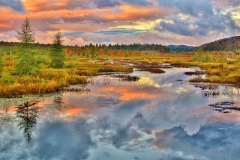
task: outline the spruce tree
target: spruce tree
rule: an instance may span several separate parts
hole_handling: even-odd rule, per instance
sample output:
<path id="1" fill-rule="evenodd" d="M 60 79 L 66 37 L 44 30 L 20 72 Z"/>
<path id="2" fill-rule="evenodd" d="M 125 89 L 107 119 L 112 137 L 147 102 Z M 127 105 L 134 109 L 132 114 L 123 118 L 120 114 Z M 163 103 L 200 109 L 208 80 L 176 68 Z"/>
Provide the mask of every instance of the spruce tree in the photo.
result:
<path id="1" fill-rule="evenodd" d="M 62 42 L 61 37 L 62 39 L 61 32 L 59 32 L 55 35 L 54 39 L 51 49 L 50 53 L 51 63 L 51 67 L 56 68 L 63 68 L 64 66 L 64 61 L 66 60 L 66 56 L 63 49 Z"/>
<path id="2" fill-rule="evenodd" d="M 17 33 L 16 37 L 20 42 L 19 46 L 18 44 L 19 49 L 18 56 L 17 54 L 16 70 L 16 74 L 34 75 L 38 73 L 39 71 L 39 64 L 34 56 L 33 48 L 33 44 L 35 40 L 34 35 L 34 31 L 31 27 L 31 25 L 28 19 L 29 18 L 26 18 L 21 27 L 21 31 L 17 31 Z"/>
<path id="3" fill-rule="evenodd" d="M 16 37 L 17 37 L 18 40 L 22 43 L 23 43 L 24 47 L 26 47 L 27 48 L 29 44 L 34 43 L 35 41 L 34 35 L 34 31 L 31 27 L 31 25 L 28 19 L 29 18 L 26 18 L 21 27 L 21 32 L 17 31 L 17 33 L 18 33 Z"/>

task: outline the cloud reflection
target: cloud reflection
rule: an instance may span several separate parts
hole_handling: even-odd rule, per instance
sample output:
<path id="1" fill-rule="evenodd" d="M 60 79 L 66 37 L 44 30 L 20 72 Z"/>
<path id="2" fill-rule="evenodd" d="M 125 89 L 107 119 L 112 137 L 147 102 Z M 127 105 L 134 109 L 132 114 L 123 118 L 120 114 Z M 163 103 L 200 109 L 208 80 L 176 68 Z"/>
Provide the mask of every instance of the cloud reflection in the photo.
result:
<path id="1" fill-rule="evenodd" d="M 161 159 L 182 160 L 190 159 L 207 160 L 217 159 L 221 160 L 230 159 L 236 159 L 240 156 L 239 152 L 240 146 L 237 139 L 240 131 L 239 124 L 239 113 L 219 114 L 211 110 L 208 105 L 223 99 L 227 99 L 227 97 L 219 97 L 212 99 L 203 98 L 199 88 L 196 88 L 186 83 L 181 84 L 175 80 L 187 78 L 183 74 L 186 69 L 169 70 L 164 74 L 158 75 L 142 72 L 137 72 L 143 77 L 147 77 L 143 83 L 133 82 L 126 83 L 113 78 L 109 76 L 110 83 L 106 85 L 101 84 L 89 85 L 91 92 L 79 94 L 75 93 L 64 93 L 62 96 L 64 104 L 59 113 L 59 105 L 53 102 L 52 97 L 41 103 L 38 122 L 30 144 L 27 144 L 17 126 L 17 122 L 13 122 L 3 123 L 0 127 L 1 136 L 0 137 L 0 159 L 85 159 L 89 160 L 132 159 L 146 159 L 157 160 Z M 185 92 L 177 93 L 175 88 L 183 88 Z M 11 114 L 16 111 L 1 114 Z M 166 85 L 171 81 L 172 85 Z M 108 80 L 106 75 L 103 79 Z M 101 79 L 99 75 L 98 80 Z"/>

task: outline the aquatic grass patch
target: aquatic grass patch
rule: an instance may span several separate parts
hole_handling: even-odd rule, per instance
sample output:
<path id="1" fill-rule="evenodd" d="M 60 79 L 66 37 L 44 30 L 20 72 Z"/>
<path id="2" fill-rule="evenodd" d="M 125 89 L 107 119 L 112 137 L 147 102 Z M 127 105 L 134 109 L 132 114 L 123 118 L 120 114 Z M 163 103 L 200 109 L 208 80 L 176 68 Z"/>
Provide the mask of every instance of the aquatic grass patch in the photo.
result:
<path id="1" fill-rule="evenodd" d="M 128 66 L 119 65 L 113 64 L 106 64 L 108 65 L 103 65 L 98 68 L 98 72 L 118 72 L 131 73 L 133 70 L 133 68 Z"/>
<path id="2" fill-rule="evenodd" d="M 131 82 L 135 82 L 139 80 L 140 78 L 136 76 L 124 75 L 111 75 L 112 77 L 119 78 L 119 81 Z"/>
<path id="3" fill-rule="evenodd" d="M 151 73 L 160 74 L 165 73 L 165 71 L 160 68 L 161 66 L 160 67 L 159 63 L 154 62 L 156 63 L 143 62 L 141 62 L 137 64 L 133 67 L 135 67 L 137 71 L 146 71 Z"/>
<path id="4" fill-rule="evenodd" d="M 185 72 L 184 74 L 189 76 L 196 75 L 204 75 L 205 73 L 205 71 L 196 71 L 192 72 Z"/>

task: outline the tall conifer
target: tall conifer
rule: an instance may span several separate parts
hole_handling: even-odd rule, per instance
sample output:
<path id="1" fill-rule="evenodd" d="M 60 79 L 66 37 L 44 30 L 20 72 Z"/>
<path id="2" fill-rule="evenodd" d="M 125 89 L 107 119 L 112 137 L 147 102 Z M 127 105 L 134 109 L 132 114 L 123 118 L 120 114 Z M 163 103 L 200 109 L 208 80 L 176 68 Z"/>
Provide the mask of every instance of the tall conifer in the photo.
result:
<path id="1" fill-rule="evenodd" d="M 34 32 L 28 19 L 29 18 L 26 18 L 21 27 L 21 31 L 17 31 L 17 33 L 16 37 L 20 42 L 19 46 L 19 51 L 16 64 L 16 74 L 20 74 L 31 75 L 37 74 L 39 71 L 39 65 L 37 61 L 34 56 L 33 48 L 32 47 L 35 40 L 34 33 Z"/>
<path id="2" fill-rule="evenodd" d="M 51 66 L 54 68 L 63 68 L 64 66 L 64 62 L 66 58 L 66 56 L 63 49 L 62 42 L 61 37 L 62 39 L 61 32 L 59 32 L 55 35 L 52 46 L 50 53 L 51 62 Z"/>

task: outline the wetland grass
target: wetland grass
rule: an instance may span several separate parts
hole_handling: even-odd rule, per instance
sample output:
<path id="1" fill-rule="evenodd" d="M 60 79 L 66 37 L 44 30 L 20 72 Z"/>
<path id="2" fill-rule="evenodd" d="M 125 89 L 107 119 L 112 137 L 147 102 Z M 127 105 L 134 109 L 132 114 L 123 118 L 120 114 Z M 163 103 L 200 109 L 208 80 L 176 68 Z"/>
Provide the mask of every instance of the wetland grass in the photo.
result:
<path id="1" fill-rule="evenodd" d="M 83 57 L 78 55 L 67 55 L 67 59 L 65 63 L 65 67 L 61 69 L 55 69 L 50 67 L 50 63 L 48 56 L 44 55 L 40 57 L 41 62 L 40 73 L 33 75 L 14 75 L 15 68 L 14 64 L 16 60 L 16 56 L 12 55 L 6 55 L 3 57 L 4 63 L 0 79 L 0 97 L 18 97 L 22 95 L 49 93 L 59 91 L 64 87 L 75 84 L 87 84 L 87 77 L 91 76 L 95 76 L 102 73 L 111 72 L 131 73 L 135 67 L 138 71 L 147 71 L 153 73 L 165 73 L 161 68 L 182 67 L 198 66 L 207 73 L 205 78 L 200 78 L 198 75 L 203 74 L 203 72 L 188 73 L 191 75 L 195 75 L 197 76 L 189 80 L 191 82 L 225 83 L 231 84 L 240 85 L 240 60 L 239 56 L 233 56 L 230 61 L 226 59 L 228 53 L 223 53 L 209 52 L 211 53 L 204 54 L 199 59 L 193 53 L 179 54 L 159 54 L 137 55 L 135 54 L 127 56 L 113 55 L 100 55 L 95 59 Z M 123 79 L 131 80 L 131 77 L 123 77 Z M 172 65 L 163 65 L 164 63 L 170 64 Z"/>
<path id="2" fill-rule="evenodd" d="M 63 87 L 68 87 L 69 85 L 80 84 L 87 84 L 87 76 L 94 76 L 101 72 L 119 72 L 128 73 L 132 72 L 132 67 L 128 66 L 111 64 L 104 64 L 103 62 L 99 61 L 90 62 L 90 59 L 83 58 L 72 58 L 70 55 L 65 65 L 67 67 L 60 69 L 50 68 L 48 62 L 44 63 L 41 67 L 40 73 L 35 75 L 15 75 L 14 72 L 15 68 L 12 62 L 4 66 L 1 76 L 0 81 L 0 97 L 5 98 L 9 98 L 20 97 L 23 95 L 36 94 L 40 94 L 56 92 L 61 91 Z M 12 58 L 11 61 L 14 61 L 14 58 Z"/>

